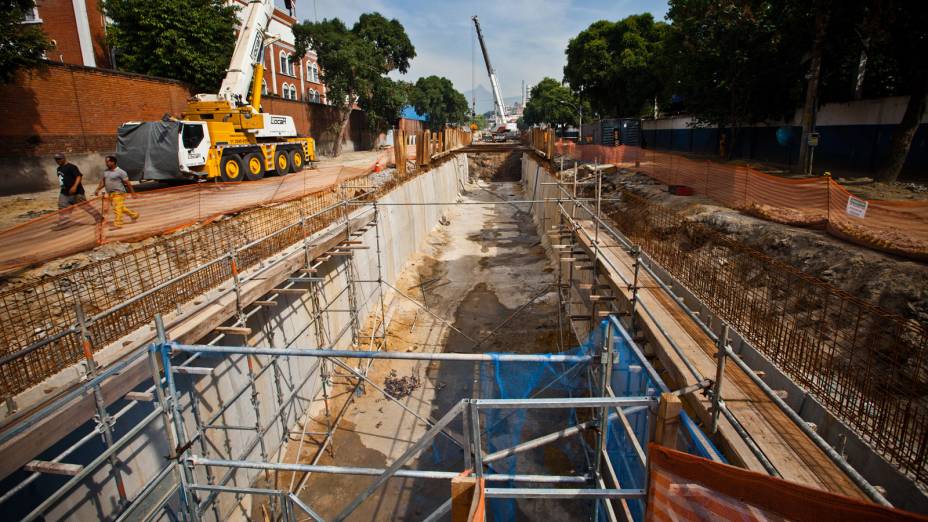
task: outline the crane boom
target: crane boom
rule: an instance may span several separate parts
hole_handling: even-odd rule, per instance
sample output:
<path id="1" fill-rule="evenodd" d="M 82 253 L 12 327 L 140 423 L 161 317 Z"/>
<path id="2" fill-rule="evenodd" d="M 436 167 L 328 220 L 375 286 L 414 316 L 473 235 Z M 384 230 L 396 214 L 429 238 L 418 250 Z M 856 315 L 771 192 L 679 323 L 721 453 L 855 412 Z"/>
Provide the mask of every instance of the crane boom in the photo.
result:
<path id="1" fill-rule="evenodd" d="M 477 35 L 486 65 L 490 80 L 491 85 L 493 92 L 496 112 L 500 123 L 505 124 L 507 117 L 500 90 L 499 83 L 494 70 L 491 64 L 487 49 L 484 40 L 479 22 L 478 16 L 474 15 L 472 19 L 475 25 Z"/>
<path id="2" fill-rule="evenodd" d="M 273 0 L 251 0 L 245 5 L 243 20 L 228 69 L 221 85 L 218 96 L 198 94 L 197 98 L 203 101 L 214 99 L 223 100 L 238 104 L 244 104 L 250 92 L 256 64 L 262 60 L 265 34 L 273 15 L 275 4 Z"/>

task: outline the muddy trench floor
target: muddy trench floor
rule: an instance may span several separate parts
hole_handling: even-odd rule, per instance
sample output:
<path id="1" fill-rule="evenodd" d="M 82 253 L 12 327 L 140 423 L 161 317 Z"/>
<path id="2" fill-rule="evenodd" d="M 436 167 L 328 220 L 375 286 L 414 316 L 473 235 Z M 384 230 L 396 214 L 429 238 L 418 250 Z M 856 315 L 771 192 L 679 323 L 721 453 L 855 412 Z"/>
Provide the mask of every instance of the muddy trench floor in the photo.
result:
<path id="1" fill-rule="evenodd" d="M 411 297 L 427 306 L 429 311 L 453 324 L 453 328 L 398 294 L 389 301 L 386 350 L 405 352 L 506 352 L 539 353 L 559 351 L 556 270 L 547 257 L 529 213 L 514 203 L 489 206 L 461 205 L 448 210 L 419 253 L 407 262 L 396 286 Z M 328 426 L 344 407 L 348 409 L 318 464 L 386 468 L 426 431 L 428 426 L 368 384 L 356 389 L 357 380 L 332 366 L 327 402 L 320 397 L 307 424 L 295 427 L 282 461 L 311 463 L 319 452 Z M 368 371 L 369 378 L 383 388 L 387 379 L 407 379 L 402 404 L 423 418 L 439 419 L 460 399 L 481 396 L 480 363 L 377 360 Z M 348 520 L 422 520 L 450 497 L 450 481 L 393 477 L 357 509 Z M 375 479 L 369 476 L 312 474 L 299 493 L 300 498 L 327 520 L 337 514 Z M 519 461 L 518 473 L 584 474 L 588 469 L 578 440 L 527 452 Z M 528 500 L 515 503 L 515 518 L 567 520 L 588 517 L 589 502 Z M 441 434 L 408 467 L 416 470 L 464 471 L 463 451 Z M 477 182 L 468 186 L 461 198 L 466 201 L 503 201 L 523 198 L 519 182 Z M 526 416 L 521 435 L 523 440 L 553 431 L 546 409 Z M 281 472 L 261 485 L 284 489 L 303 480 L 303 474 Z M 448 428 L 463 441 L 460 419 Z M 367 327 L 366 335 L 379 321 L 379 313 Z M 572 338 L 564 343 L 568 349 L 577 345 Z M 490 335 L 499 324 L 511 317 L 510 321 Z M 419 384 L 408 385 L 414 376 Z"/>

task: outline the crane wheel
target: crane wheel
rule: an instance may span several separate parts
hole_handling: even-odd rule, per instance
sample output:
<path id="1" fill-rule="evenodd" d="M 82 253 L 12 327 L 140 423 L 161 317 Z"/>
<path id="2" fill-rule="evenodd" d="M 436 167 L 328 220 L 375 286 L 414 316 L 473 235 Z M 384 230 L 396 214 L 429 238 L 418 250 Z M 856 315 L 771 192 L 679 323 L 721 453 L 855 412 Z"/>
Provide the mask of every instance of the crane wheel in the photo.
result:
<path id="1" fill-rule="evenodd" d="M 305 162 L 304 154 L 301 150 L 295 149 L 291 151 L 289 156 L 290 160 L 290 172 L 299 172 L 303 170 Z"/>
<path id="2" fill-rule="evenodd" d="M 244 179 L 245 170 L 242 159 L 239 155 L 233 154 L 222 156 L 220 164 L 220 177 L 223 182 L 238 182 Z"/>
<path id="3" fill-rule="evenodd" d="M 244 176 L 249 181 L 255 181 L 263 178 L 264 174 L 264 159 L 262 155 L 258 153 L 250 153 L 244 157 Z"/>
<path id="4" fill-rule="evenodd" d="M 276 150 L 274 157 L 274 161 L 275 171 L 278 176 L 286 175 L 289 171 L 290 167 L 290 162 L 288 152 L 285 150 Z"/>

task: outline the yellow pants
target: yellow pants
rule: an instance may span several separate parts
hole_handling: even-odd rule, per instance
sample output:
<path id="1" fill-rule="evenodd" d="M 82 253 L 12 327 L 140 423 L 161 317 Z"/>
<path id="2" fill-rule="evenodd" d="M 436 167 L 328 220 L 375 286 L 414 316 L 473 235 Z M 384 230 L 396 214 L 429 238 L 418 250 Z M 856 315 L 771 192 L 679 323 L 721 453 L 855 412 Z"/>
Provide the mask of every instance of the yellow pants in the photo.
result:
<path id="1" fill-rule="evenodd" d="M 110 196 L 112 206 L 114 213 L 114 224 L 117 228 L 122 226 L 123 214 L 126 214 L 134 220 L 139 218 L 139 214 L 125 206 L 124 199 L 125 201 L 125 193 L 112 193 Z"/>

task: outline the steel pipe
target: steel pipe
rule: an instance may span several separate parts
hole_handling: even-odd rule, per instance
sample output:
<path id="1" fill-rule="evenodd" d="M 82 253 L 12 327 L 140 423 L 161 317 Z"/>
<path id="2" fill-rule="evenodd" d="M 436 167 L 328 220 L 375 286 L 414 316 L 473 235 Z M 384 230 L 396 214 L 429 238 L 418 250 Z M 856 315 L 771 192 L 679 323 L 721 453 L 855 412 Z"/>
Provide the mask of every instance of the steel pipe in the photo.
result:
<path id="1" fill-rule="evenodd" d="M 186 460 L 194 466 L 208 466 L 279 471 L 304 472 L 328 474 L 339 474 L 365 476 L 379 476 L 386 472 L 386 468 L 374 468 L 343 466 L 275 463 L 213 459 L 192 456 Z M 589 477 L 583 476 L 566 476 L 522 474 L 488 474 L 483 477 L 488 481 L 503 482 L 509 481 L 547 483 L 585 483 L 589 481 Z M 408 470 L 400 469 L 393 473 L 393 477 L 449 480 L 460 476 L 460 472 L 452 471 Z"/>
<path id="2" fill-rule="evenodd" d="M 169 343 L 171 350 L 177 352 L 187 352 L 207 354 L 237 354 L 258 355 L 315 357 L 326 358 L 331 357 L 365 359 L 429 360 L 440 361 L 488 361 L 511 362 L 562 362 L 579 363 L 594 360 L 593 356 L 547 354 L 488 354 L 442 353 L 388 352 L 376 352 L 345 350 L 298 348 L 287 349 L 256 347 L 232 346 L 189 345 Z"/>

